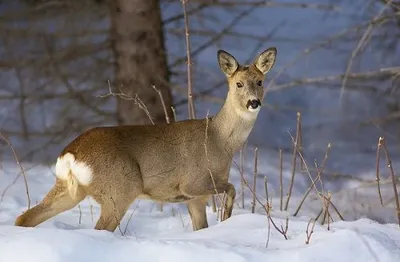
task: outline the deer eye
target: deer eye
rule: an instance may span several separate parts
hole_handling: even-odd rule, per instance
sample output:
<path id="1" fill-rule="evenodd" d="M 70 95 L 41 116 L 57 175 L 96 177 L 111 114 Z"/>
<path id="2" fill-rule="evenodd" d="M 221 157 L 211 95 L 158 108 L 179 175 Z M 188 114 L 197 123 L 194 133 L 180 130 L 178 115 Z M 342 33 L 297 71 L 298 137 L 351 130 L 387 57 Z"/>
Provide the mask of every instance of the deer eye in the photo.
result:
<path id="1" fill-rule="evenodd" d="M 238 88 L 242 88 L 243 86 L 244 85 L 240 82 L 238 82 L 236 83 Z"/>
<path id="2" fill-rule="evenodd" d="M 260 86 L 262 86 L 262 81 L 260 80 L 261 81 L 257 81 L 257 85 Z"/>

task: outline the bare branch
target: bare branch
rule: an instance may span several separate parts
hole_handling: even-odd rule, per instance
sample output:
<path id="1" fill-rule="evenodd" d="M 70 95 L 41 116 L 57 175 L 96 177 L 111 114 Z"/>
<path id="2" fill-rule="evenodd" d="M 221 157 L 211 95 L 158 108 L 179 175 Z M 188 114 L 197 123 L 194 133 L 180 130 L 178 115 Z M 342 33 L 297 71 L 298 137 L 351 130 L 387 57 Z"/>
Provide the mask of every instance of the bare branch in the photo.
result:
<path id="1" fill-rule="evenodd" d="M 375 24 L 374 23 L 370 23 L 364 33 L 362 37 L 353 51 L 347 65 L 344 78 L 343 79 L 340 91 L 340 97 L 339 99 L 341 104 L 345 88 L 347 83 L 348 75 L 350 73 L 354 60 L 361 50 L 361 48 L 365 45 L 367 40 L 372 32 L 373 29 Z M 381 17 L 384 12 L 390 5 L 392 1 L 393 0 L 388 0 L 384 7 L 380 10 L 380 12 L 372 19 L 375 20 Z"/>
<path id="2" fill-rule="evenodd" d="M 240 168 L 239 172 L 242 174 L 244 173 L 244 154 L 243 152 L 244 148 L 244 144 L 240 150 Z M 241 177 L 241 197 L 242 207 L 244 210 L 245 204 L 244 186 L 245 185 L 244 181 L 244 177 L 242 176 Z"/>
<path id="3" fill-rule="evenodd" d="M 328 197 L 327 198 L 324 194 L 320 193 L 320 194 L 325 200 L 329 202 L 330 206 L 332 206 L 332 207 L 340 219 L 343 221 L 345 220 L 341 213 L 340 213 L 338 209 L 333 203 L 331 199 L 331 195 Z"/>
<path id="4" fill-rule="evenodd" d="M 253 213 L 255 212 L 256 200 L 255 202 L 256 194 L 256 183 L 257 177 L 258 171 L 257 173 L 258 159 L 258 149 L 257 146 L 254 150 L 254 164 L 253 181 L 253 197 L 251 211 Z"/>
<path id="5" fill-rule="evenodd" d="M 28 184 L 26 175 L 24 170 L 20 162 L 17 154 L 14 148 L 8 139 L 0 132 L 0 139 L 2 139 L 8 146 L 11 149 L 14 156 L 16 162 L 18 166 L 19 167 L 24 180 L 25 185 L 25 189 L 27 197 L 28 205 L 28 209 L 30 209 L 31 201 L 30 197 Z"/>
<path id="6" fill-rule="evenodd" d="M 111 85 L 109 81 L 109 91 L 107 94 L 103 95 L 99 95 L 96 97 L 105 98 L 111 96 L 115 97 L 119 97 L 125 100 L 130 100 L 134 102 L 139 108 L 143 110 L 149 119 L 151 123 L 151 124 L 155 125 L 155 124 L 146 106 L 136 93 L 134 97 L 133 97 L 124 93 L 121 91 L 118 93 L 116 93 L 111 90 Z"/>
<path id="7" fill-rule="evenodd" d="M 292 174 L 289 186 L 288 193 L 286 201 L 284 210 L 287 211 L 293 187 L 296 170 L 296 168 L 297 160 L 296 162 L 298 151 L 298 147 L 299 139 L 300 131 L 299 133 L 300 128 L 301 118 L 301 113 L 299 112 L 297 112 L 297 121 L 296 134 L 296 138 L 293 143 L 293 147 L 292 164 Z M 300 152 L 299 152 L 300 154 L 302 153 Z"/>
<path id="8" fill-rule="evenodd" d="M 305 243 L 308 244 L 310 243 L 311 237 L 314 231 L 315 223 L 316 225 L 316 220 L 312 219 L 311 218 L 307 225 L 306 231 L 306 235 L 307 237 Z M 313 221 L 313 223 L 310 230 L 310 227 L 311 221 Z"/>
<path id="9" fill-rule="evenodd" d="M 183 18 L 184 18 L 185 14 L 185 12 L 181 13 L 176 15 L 174 15 L 163 20 L 163 26 L 164 26 L 172 22 L 174 22 Z M 197 13 L 205 9 L 205 8 L 210 6 L 209 4 L 205 3 L 204 4 L 200 4 L 200 5 L 192 9 L 186 11 L 186 15 L 189 16 L 193 14 Z"/>
<path id="10" fill-rule="evenodd" d="M 168 114 L 164 99 L 163 98 L 162 92 L 153 85 L 153 89 L 157 92 L 161 101 L 165 116 L 166 120 L 167 123 L 169 124 L 171 122 Z"/>
<path id="11" fill-rule="evenodd" d="M 331 145 L 329 142 L 326 150 L 325 155 L 321 167 L 317 169 L 317 174 L 315 179 L 311 181 L 311 184 L 301 200 L 299 205 L 296 210 L 294 214 L 294 216 L 298 216 L 297 215 L 305 201 L 308 195 L 315 186 L 316 181 L 317 181 L 322 178 L 321 177 L 327 161 L 329 153 L 331 149 Z"/>
<path id="12" fill-rule="evenodd" d="M 382 146 L 382 141 L 381 136 L 378 140 L 377 148 L 376 159 L 376 179 L 378 192 L 379 198 L 382 207 L 383 205 L 384 207 L 383 203 L 382 194 L 381 195 L 380 180 L 379 170 L 380 162 L 380 153 Z"/>
<path id="13" fill-rule="evenodd" d="M 268 92 L 276 91 L 292 87 L 304 85 L 317 84 L 325 82 L 335 81 L 344 79 L 346 76 L 344 73 L 339 75 L 327 76 L 322 77 L 298 79 L 285 84 L 275 85 L 268 89 Z M 347 73 L 347 79 L 359 80 L 380 79 L 386 79 L 392 77 L 400 73 L 400 67 L 393 67 L 389 68 L 381 68 L 377 70 L 364 72 L 360 73 Z M 379 89 L 372 87 L 374 88 L 370 91 L 379 92 Z"/>
<path id="14" fill-rule="evenodd" d="M 396 181 L 396 177 L 393 168 L 391 158 L 387 149 L 386 143 L 384 138 L 382 137 L 379 138 L 385 152 L 385 155 L 388 169 L 389 169 L 392 181 L 394 196 L 396 203 L 396 210 L 398 219 L 399 227 L 400 225 L 400 205 L 397 187 Z"/>
<path id="15" fill-rule="evenodd" d="M 252 12 L 257 8 L 257 4 L 241 12 L 236 16 L 232 19 L 232 20 L 226 27 L 221 30 L 219 34 L 216 35 L 201 45 L 196 49 L 191 52 L 191 57 L 193 57 L 197 55 L 202 51 L 221 39 L 225 34 L 225 33 L 229 31 L 234 27 L 244 18 Z M 182 63 L 187 59 L 185 58 L 180 58 L 171 63 L 171 67 L 174 67 L 181 64 Z"/>
<path id="16" fill-rule="evenodd" d="M 283 209 L 283 152 L 281 148 L 279 150 L 279 167 L 280 187 L 280 211 L 284 210 Z"/>
<path id="17" fill-rule="evenodd" d="M 190 119 L 194 119 L 196 118 L 195 111 L 192 94 L 193 93 L 192 88 L 192 70 L 191 51 L 190 40 L 189 29 L 188 16 L 186 10 L 186 8 L 187 0 L 181 0 L 183 9 L 184 16 L 185 36 L 186 46 L 187 68 L 187 76 L 188 86 L 187 90 L 188 94 L 187 93 L 188 99 L 188 109 L 189 117 Z"/>
<path id="18" fill-rule="evenodd" d="M 285 2 L 260 1 L 243 1 L 237 0 L 235 1 L 229 1 L 217 2 L 213 5 L 222 6 L 252 6 L 254 5 L 260 7 L 276 7 L 297 8 L 305 8 L 318 9 L 328 11 L 341 11 L 340 7 L 338 6 L 328 4 L 310 3 Z"/>

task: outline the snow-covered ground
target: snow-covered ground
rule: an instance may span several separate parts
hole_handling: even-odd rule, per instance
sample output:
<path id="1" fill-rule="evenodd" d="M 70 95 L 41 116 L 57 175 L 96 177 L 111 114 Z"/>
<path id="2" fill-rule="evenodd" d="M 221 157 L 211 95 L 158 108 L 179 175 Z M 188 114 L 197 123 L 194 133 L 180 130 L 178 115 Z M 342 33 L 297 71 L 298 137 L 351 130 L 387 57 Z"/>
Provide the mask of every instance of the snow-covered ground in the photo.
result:
<path id="1" fill-rule="evenodd" d="M 0 192 L 2 193 L 0 207 L 0 262 L 20 262 L 99 261 L 216 261 L 220 262 L 253 261 L 347 261 L 356 262 L 381 261 L 379 262 L 400 261 L 400 229 L 396 222 L 395 211 L 392 206 L 383 207 L 379 206 L 375 187 L 365 187 L 356 192 L 359 184 L 348 185 L 348 189 L 332 195 L 332 199 L 347 221 L 342 221 L 331 211 L 334 222 L 329 225 L 316 223 L 310 244 L 306 244 L 306 229 L 310 218 L 315 218 L 321 208 L 321 204 L 312 191 L 298 217 L 292 216 L 301 196 L 309 186 L 309 179 L 303 175 L 297 175 L 293 192 L 294 196 L 288 212 L 280 212 L 278 195 L 279 185 L 277 162 L 269 153 L 261 150 L 257 191 L 260 199 L 264 202 L 264 176 L 268 176 L 268 187 L 273 207 L 272 218 L 276 225 L 285 227 L 286 218 L 289 218 L 287 240 L 271 225 L 258 204 L 254 215 L 250 212 L 251 194 L 247 189 L 245 208 L 240 208 L 240 181 L 237 167 L 232 167 L 231 180 L 236 186 L 238 194 L 232 218 L 220 223 L 210 207 L 208 209 L 209 228 L 196 232 L 192 231 L 191 222 L 185 206 L 181 204 L 166 204 L 162 213 L 153 201 L 142 200 L 134 202 L 117 230 L 113 233 L 92 230 L 99 215 L 99 206 L 91 199 L 85 199 L 80 205 L 49 220 L 34 228 L 21 228 L 13 226 L 15 218 L 27 208 L 26 194 L 22 176 L 16 180 L 19 170 L 16 164 L 9 162 L 0 164 Z M 40 201 L 54 183 L 54 166 L 41 166 L 23 163 L 27 176 L 32 205 Z M 252 185 L 251 173 L 252 157 L 250 149 L 246 157 L 245 176 Z M 290 168 L 285 168 L 283 176 L 284 180 L 285 194 L 290 176 Z M 385 203 L 389 202 L 390 190 L 384 190 Z M 289 164 L 290 157 L 285 160 L 285 167 Z"/>
<path id="2" fill-rule="evenodd" d="M 266 261 L 320 261 L 367 262 L 372 261 L 390 262 L 400 261 L 400 233 L 396 225 L 381 225 L 369 220 L 365 219 L 354 222 L 338 222 L 333 224 L 330 231 L 321 226 L 316 226 L 310 244 L 305 244 L 306 235 L 305 230 L 308 221 L 300 220 L 291 220 L 288 233 L 289 239 L 285 240 L 279 233 L 272 231 L 268 248 L 265 247 L 268 233 L 267 220 L 263 215 L 241 214 L 235 214 L 231 219 L 201 231 L 193 232 L 184 228 L 177 217 L 167 217 L 156 212 L 151 213 L 145 212 L 134 217 L 136 226 L 129 226 L 130 229 L 141 228 L 137 234 L 129 233 L 123 236 L 106 232 L 96 232 L 90 229 L 77 229 L 85 226 L 77 227 L 76 216 L 71 215 L 67 223 L 73 225 L 67 227 L 62 223 L 56 223 L 48 224 L 47 228 L 33 229 L 24 229 L 7 226 L 2 226 L 0 240 L 0 261 L 31 261 L 51 262 L 66 261 L 175 261 L 214 261 L 219 262 Z M 185 215 L 183 221 L 187 220 Z"/>

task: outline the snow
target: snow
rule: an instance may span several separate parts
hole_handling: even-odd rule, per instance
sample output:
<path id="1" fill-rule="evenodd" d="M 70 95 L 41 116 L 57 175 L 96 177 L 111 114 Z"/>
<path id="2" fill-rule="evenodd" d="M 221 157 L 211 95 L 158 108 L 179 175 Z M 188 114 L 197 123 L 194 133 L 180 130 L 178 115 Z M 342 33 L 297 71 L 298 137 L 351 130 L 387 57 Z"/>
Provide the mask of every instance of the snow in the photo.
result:
<path id="1" fill-rule="evenodd" d="M 12 184 L 20 170 L 11 162 L 2 164 L 0 171 L 2 182 L 0 186 L 1 192 L 8 188 L 2 198 L 0 205 L 0 262 L 28 262 L 95 261 L 141 261 L 145 262 L 156 261 L 216 261 L 220 262 L 263 261 L 328 261 L 359 262 L 378 261 L 383 262 L 400 261 L 400 227 L 393 223 L 379 223 L 369 218 L 361 218 L 351 221 L 339 221 L 336 217 L 334 223 L 322 225 L 317 221 L 309 244 L 306 244 L 306 229 L 310 219 L 315 217 L 312 206 L 317 209 L 318 205 L 311 199 L 307 201 L 308 206 L 299 217 L 294 217 L 288 212 L 278 211 L 276 196 L 273 201 L 272 219 L 278 227 L 285 226 L 286 217 L 289 218 L 287 240 L 268 223 L 267 216 L 261 212 L 251 213 L 249 208 L 250 194 L 246 194 L 246 206 L 244 210 L 236 204 L 231 218 L 220 223 L 209 206 L 207 212 L 209 228 L 193 232 L 190 219 L 184 205 L 180 204 L 165 204 L 163 212 L 159 211 L 157 204 L 148 200 L 141 200 L 134 202 L 117 230 L 113 233 L 92 229 L 99 215 L 99 206 L 90 198 L 83 200 L 79 206 L 58 215 L 34 228 L 13 227 L 14 219 L 27 208 L 27 203 L 24 184 L 21 178 Z M 32 205 L 40 201 L 54 183 L 54 166 L 43 166 L 23 163 L 27 175 Z M 239 188 L 237 171 L 232 167 L 231 181 Z M 303 190 L 301 179 L 296 182 L 294 194 Z M 271 194 L 276 195 L 275 181 L 271 179 L 270 184 Z M 267 163 L 262 163 L 260 170 L 271 171 L 272 167 L 266 168 Z M 257 192 L 262 192 L 262 176 L 258 182 Z M 387 208 L 386 212 L 395 214 L 394 209 Z M 285 181 L 289 178 L 285 172 Z M 294 197 L 294 203 L 299 201 Z"/>
<path id="2" fill-rule="evenodd" d="M 191 261 L 227 261 L 231 262 L 252 261 L 274 261 L 278 259 L 282 261 L 358 261 L 362 262 L 375 261 L 397 261 L 400 257 L 400 234 L 395 225 L 381 225 L 366 219 L 353 222 L 333 223 L 331 232 L 320 226 L 316 226 L 314 235 L 309 246 L 304 243 L 306 236 L 304 230 L 308 222 L 299 220 L 292 220 L 289 232 L 290 240 L 284 240 L 282 236 L 274 232 L 272 233 L 269 247 L 265 248 L 267 232 L 267 222 L 263 215 L 237 214 L 230 219 L 212 227 L 198 232 L 169 232 L 168 227 L 157 234 L 138 237 L 132 236 L 120 236 L 106 232 L 96 232 L 90 229 L 67 230 L 54 228 L 24 229 L 7 226 L 3 226 L 0 239 L 0 261 L 40 261 L 44 262 L 69 261 Z"/>

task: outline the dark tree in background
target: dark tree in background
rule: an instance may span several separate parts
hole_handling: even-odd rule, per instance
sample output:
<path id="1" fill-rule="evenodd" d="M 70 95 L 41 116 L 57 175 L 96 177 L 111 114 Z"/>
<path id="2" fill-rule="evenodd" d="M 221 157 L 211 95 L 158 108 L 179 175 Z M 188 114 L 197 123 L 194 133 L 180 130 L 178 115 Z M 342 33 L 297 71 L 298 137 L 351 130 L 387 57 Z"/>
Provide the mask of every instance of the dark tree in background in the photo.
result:
<path id="1" fill-rule="evenodd" d="M 172 96 L 170 90 L 170 81 L 160 5 L 159 0 L 89 0 L 75 1 L 53 0 L 8 0 L 0 2 L 0 80 L 3 84 L 0 90 L 0 131 L 12 140 L 17 148 L 25 148 L 20 154 L 22 160 L 42 160 L 44 155 L 48 161 L 54 161 L 53 156 L 76 135 L 93 126 L 113 124 L 150 124 L 149 115 L 135 102 L 138 97 L 145 106 L 154 123 L 161 123 L 166 121 L 165 113 L 159 95 L 152 86 L 161 91 L 168 117 L 172 120 Z M 121 93 L 132 99 L 124 99 L 119 96 L 103 96 L 108 93 L 109 86 L 114 93 Z"/>
<path id="2" fill-rule="evenodd" d="M 163 30 L 159 0 L 109 0 L 109 4 L 111 12 L 111 26 L 110 31 L 112 47 L 115 57 L 115 87 L 123 93 L 131 97 L 137 95 L 146 106 L 155 124 L 165 122 L 165 113 L 158 95 L 152 87 L 153 85 L 162 92 L 167 111 L 171 119 L 172 117 L 171 111 L 172 99 L 171 93 L 169 90 L 169 73 L 166 59 L 167 59 L 164 42 Z M 118 124 L 149 124 L 149 119 L 144 110 L 140 108 L 130 100 L 117 99 Z"/>

